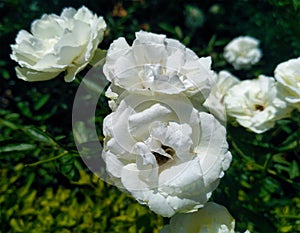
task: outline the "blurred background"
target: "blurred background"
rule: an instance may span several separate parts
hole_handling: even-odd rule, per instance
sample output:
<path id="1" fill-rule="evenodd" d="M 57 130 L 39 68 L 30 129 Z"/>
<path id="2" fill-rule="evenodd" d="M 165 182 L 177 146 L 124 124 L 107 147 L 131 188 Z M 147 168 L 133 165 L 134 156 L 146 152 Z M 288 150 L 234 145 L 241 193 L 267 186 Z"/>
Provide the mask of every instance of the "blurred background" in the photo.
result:
<path id="1" fill-rule="evenodd" d="M 0 191 L 0 233 L 21 232 L 57 232 L 61 233 L 76 232 L 97 232 L 114 233 L 118 232 L 143 233 L 158 232 L 168 220 L 156 215 L 127 195 L 100 180 L 85 168 L 76 150 L 72 132 L 71 119 L 73 101 L 78 85 L 74 83 L 65 83 L 62 76 L 46 82 L 28 83 L 17 79 L 14 68 L 17 64 L 10 59 L 10 45 L 15 43 L 16 34 L 22 29 L 29 30 L 33 20 L 39 18 L 44 14 L 60 14 L 63 8 L 70 7 L 77 9 L 84 5 L 99 16 L 103 16 L 108 26 L 100 48 L 107 49 L 112 41 L 122 36 L 126 38 L 130 45 L 135 36 L 135 32 L 141 30 L 164 34 L 181 42 L 201 56 L 211 56 L 213 60 L 212 68 L 216 71 L 228 70 L 241 79 L 255 79 L 260 73 L 271 77 L 277 64 L 300 55 L 300 0 L 290 0 L 215 1 L 207 0 L 196 1 L 146 0 L 124 1 L 93 0 L 77 1 L 57 0 L 49 1 L 27 0 L 0 0 Z M 283 146 L 288 146 L 292 143 L 299 143 L 299 119 L 297 124 L 287 121 L 281 122 L 277 129 L 270 132 L 266 135 L 256 135 L 239 128 L 229 129 L 229 139 L 234 161 L 211 199 L 227 208 L 236 220 L 236 230 L 243 232 L 248 228 L 252 233 L 281 232 L 300 233 L 300 196 L 299 146 L 294 146 L 292 150 L 278 155 L 269 150 L 264 143 Z M 224 46 L 234 38 L 243 35 L 248 35 L 258 39 L 263 53 L 261 61 L 251 69 L 246 71 L 235 71 L 222 57 Z M 101 130 L 102 119 L 110 111 L 103 100 L 99 106 L 96 120 Z M 293 137 L 283 145 L 282 140 L 292 135 Z M 242 141 L 232 139 L 243 138 Z"/>

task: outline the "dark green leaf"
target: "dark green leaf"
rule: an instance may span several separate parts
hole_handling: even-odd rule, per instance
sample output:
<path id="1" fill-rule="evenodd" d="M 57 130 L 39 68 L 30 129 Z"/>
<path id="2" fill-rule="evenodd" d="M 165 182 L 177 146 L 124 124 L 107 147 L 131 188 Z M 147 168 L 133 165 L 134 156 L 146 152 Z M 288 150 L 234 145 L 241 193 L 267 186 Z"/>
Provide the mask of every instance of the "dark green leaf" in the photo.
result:
<path id="1" fill-rule="evenodd" d="M 24 116 L 31 118 L 32 117 L 32 113 L 30 109 L 29 104 L 28 102 L 18 102 L 17 105 Z"/>
<path id="2" fill-rule="evenodd" d="M 67 154 L 65 155 L 59 159 L 59 163 L 58 165 L 59 169 L 64 176 L 66 176 L 69 180 L 78 181 L 80 177 L 78 169 L 76 166 L 75 162 L 76 162 L 75 156 L 72 154 Z"/>
<path id="3" fill-rule="evenodd" d="M 51 144 L 55 144 L 55 142 L 48 134 L 44 132 L 40 129 L 35 127 L 25 127 L 24 130 L 25 133 L 34 139 L 38 141 Z"/>
<path id="4" fill-rule="evenodd" d="M 291 179 L 293 179 L 299 176 L 300 174 L 299 166 L 295 160 L 294 159 L 290 165 L 289 174 L 289 175 Z"/>
<path id="5" fill-rule="evenodd" d="M 43 94 L 35 104 L 34 106 L 34 110 L 38 110 L 44 106 L 46 104 L 50 97 L 50 94 L 44 94 L 44 96 Z"/>
<path id="6" fill-rule="evenodd" d="M 174 32 L 175 32 L 173 27 L 170 25 L 166 23 L 159 23 L 159 27 L 166 31 L 167 32 L 174 34 Z"/>

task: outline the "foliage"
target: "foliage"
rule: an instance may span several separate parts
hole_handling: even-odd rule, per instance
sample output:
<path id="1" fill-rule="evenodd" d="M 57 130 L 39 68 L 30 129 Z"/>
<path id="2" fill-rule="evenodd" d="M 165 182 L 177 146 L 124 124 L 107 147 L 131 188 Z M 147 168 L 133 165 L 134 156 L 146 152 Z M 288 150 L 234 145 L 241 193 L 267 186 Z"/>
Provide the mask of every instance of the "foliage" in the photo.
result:
<path id="1" fill-rule="evenodd" d="M 96 176 L 91 174 L 82 167 L 76 153 L 60 146 L 60 137 L 52 138 L 42 129 L 22 125 L 18 114 L 2 111 L 0 115 L 1 124 L 0 129 L 2 133 L 0 139 L 1 164 L 0 199 L 0 210 L 1 232 L 110 232 L 157 232 L 162 225 L 162 218 L 152 213 L 146 207 L 142 206 L 129 196 L 108 185 Z"/>
<path id="2" fill-rule="evenodd" d="M 10 50 L 9 45 L 13 43 L 19 29 L 29 29 L 31 22 L 45 13 L 53 13 L 60 14 L 62 8 L 70 6 L 77 8 L 84 4 L 92 11 L 104 17 L 108 25 L 108 30 L 100 47 L 107 49 L 110 43 L 120 36 L 125 36 L 127 40 L 132 40 L 135 32 L 141 29 L 165 34 L 169 37 L 177 39 L 192 49 L 200 56 L 213 56 L 213 68 L 217 71 L 225 69 L 230 71 L 241 79 L 253 78 L 260 74 L 273 75 L 274 69 L 278 63 L 300 55 L 300 5 L 298 0 L 232 1 L 188 1 L 180 0 L 175 3 L 166 0 L 138 1 L 93 1 L 89 0 L 72 2 L 68 1 L 6 0 L 0 2 L 0 41 L 1 45 L 0 64 L 0 166 L 0 212 L 1 232 L 159 232 L 163 224 L 163 219 L 155 215 L 127 195 L 106 184 L 88 172 L 79 157 L 73 142 L 71 122 L 71 109 L 77 86 L 75 83 L 67 84 L 60 78 L 42 83 L 26 83 L 16 78 L 14 68 L 15 64 L 9 59 Z M 240 127 L 228 127 L 228 138 L 233 156 L 233 162 L 213 197 L 215 201 L 226 206 L 236 219 L 237 229 L 241 231 L 247 228 L 252 232 L 287 232 L 294 233 L 300 231 L 300 185 L 300 149 L 299 112 L 295 112 L 291 119 L 281 120 L 274 129 L 259 136 Z M 232 67 L 226 63 L 222 55 L 224 46 L 236 36 L 249 35 L 259 39 L 264 54 L 262 61 L 252 69 L 247 71 L 234 71 Z M 108 107 L 99 104 L 98 119 L 100 128 Z"/>
<path id="3" fill-rule="evenodd" d="M 245 129 L 240 127 L 233 127 L 229 128 L 229 140 L 233 157 L 233 162 L 231 166 L 214 197 L 218 203 L 222 203 L 229 208 L 238 220 L 236 225 L 242 229 L 248 228 L 252 232 L 297 232 L 300 230 L 299 211 L 300 200 L 298 194 L 300 190 L 299 180 L 300 176 L 299 163 L 300 165 L 299 146 L 299 122 L 295 122 L 290 120 L 281 120 L 275 129 L 261 135 L 245 131 Z M 293 117 L 299 120 L 299 113 Z M 223 198 L 227 196 L 231 198 Z"/>

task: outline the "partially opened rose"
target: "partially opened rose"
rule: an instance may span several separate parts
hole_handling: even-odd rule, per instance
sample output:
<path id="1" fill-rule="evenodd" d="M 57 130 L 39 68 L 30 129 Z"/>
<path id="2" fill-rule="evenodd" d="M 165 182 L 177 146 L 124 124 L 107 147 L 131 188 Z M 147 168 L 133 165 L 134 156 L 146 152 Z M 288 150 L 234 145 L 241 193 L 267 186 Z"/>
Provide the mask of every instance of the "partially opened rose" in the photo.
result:
<path id="1" fill-rule="evenodd" d="M 249 80 L 244 80 L 230 88 L 225 98 L 226 110 L 228 115 L 234 118 L 241 125 L 256 133 L 262 133 L 268 130 L 274 126 L 276 121 L 282 118 L 287 117 L 290 112 L 290 110 L 280 94 L 277 84 L 273 78 L 261 75 L 257 79 Z"/>
<path id="2" fill-rule="evenodd" d="M 177 214 L 171 218 L 169 225 L 164 226 L 160 233 L 234 233 L 235 221 L 228 211 L 225 207 L 212 202 L 208 202 L 204 207 L 200 209 L 196 212 L 184 214 Z M 244 233 L 250 233 L 248 230 Z"/>
<path id="3" fill-rule="evenodd" d="M 237 70 L 250 68 L 250 67 L 258 62 L 262 56 L 262 52 L 259 48 L 259 41 L 256 39 L 252 37 L 248 36 L 241 36 L 232 40 L 224 49 L 224 57 L 226 61 L 233 65 L 233 67 Z"/>
<path id="4" fill-rule="evenodd" d="M 285 96 L 285 100 L 292 104 L 296 108 L 300 109 L 300 56 L 299 58 L 291 59 L 282 63 L 279 64 L 274 71 L 276 80 L 280 83 L 280 87 L 283 95 Z"/>
<path id="5" fill-rule="evenodd" d="M 170 94 L 184 93 L 188 96 L 197 95 L 197 102 L 202 103 L 209 93 L 211 89 L 211 78 L 213 74 L 212 70 L 210 69 L 211 61 L 210 57 L 204 58 L 200 58 L 191 50 L 187 48 L 177 40 L 167 38 L 163 35 L 141 31 L 136 33 L 136 38 L 130 47 L 123 36 L 116 40 L 111 44 L 107 54 L 104 70 L 107 79 L 112 82 L 113 86 L 124 89 L 130 92 L 138 92 L 149 93 L 156 92 Z"/>
<path id="6" fill-rule="evenodd" d="M 32 23 L 30 32 L 22 30 L 18 33 L 15 44 L 11 46 L 12 50 L 11 58 L 20 64 L 16 68 L 17 76 L 21 79 L 28 81 L 40 81 L 52 79 L 62 72 L 65 72 L 65 81 L 69 82 L 73 80 L 78 72 L 82 70 L 89 62 L 92 58 L 99 44 L 102 40 L 106 24 L 102 17 L 98 17 L 85 7 L 81 7 L 78 11 L 72 8 L 65 8 L 62 12 L 60 16 L 53 14 L 47 15 L 43 15 L 41 19 L 36 20 Z"/>
<path id="7" fill-rule="evenodd" d="M 224 125 L 225 125 L 227 120 L 225 102 L 224 104 L 224 99 L 229 89 L 240 82 L 237 78 L 227 71 L 223 70 L 222 69 L 214 78 L 214 86 L 213 84 L 212 90 L 209 96 L 205 101 L 203 104 L 208 110 L 211 114 L 212 114 Z"/>
<path id="8" fill-rule="evenodd" d="M 178 212 L 187 212 L 196 210 L 208 201 L 212 192 L 218 185 L 220 180 L 231 161 L 231 157 L 226 140 L 226 129 L 210 114 L 196 110 L 186 97 L 182 94 L 172 95 L 163 94 L 147 95 L 133 93 L 124 97 L 114 112 L 107 116 L 104 120 L 104 145 L 103 156 L 110 179 L 108 181 L 129 192 L 142 204 L 148 205 L 154 212 L 168 218 Z"/>

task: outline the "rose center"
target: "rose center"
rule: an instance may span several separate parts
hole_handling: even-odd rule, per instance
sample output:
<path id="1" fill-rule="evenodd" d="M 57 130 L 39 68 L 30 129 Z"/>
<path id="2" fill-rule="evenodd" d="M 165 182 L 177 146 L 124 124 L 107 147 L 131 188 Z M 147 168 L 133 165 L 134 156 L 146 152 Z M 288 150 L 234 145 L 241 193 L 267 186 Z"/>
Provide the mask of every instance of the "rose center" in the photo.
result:
<path id="1" fill-rule="evenodd" d="M 264 106 L 257 104 L 254 106 L 255 110 L 262 111 L 265 109 Z"/>
<path id="2" fill-rule="evenodd" d="M 170 160 L 170 158 L 165 156 L 161 154 L 156 152 L 152 152 L 152 153 L 155 157 L 158 164 L 160 166 L 166 163 Z M 175 154 L 175 153 L 174 149 L 168 146 L 164 145 L 161 146 L 161 147 L 167 154 L 171 155 L 172 158 Z"/>

